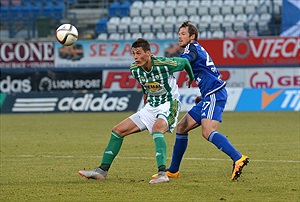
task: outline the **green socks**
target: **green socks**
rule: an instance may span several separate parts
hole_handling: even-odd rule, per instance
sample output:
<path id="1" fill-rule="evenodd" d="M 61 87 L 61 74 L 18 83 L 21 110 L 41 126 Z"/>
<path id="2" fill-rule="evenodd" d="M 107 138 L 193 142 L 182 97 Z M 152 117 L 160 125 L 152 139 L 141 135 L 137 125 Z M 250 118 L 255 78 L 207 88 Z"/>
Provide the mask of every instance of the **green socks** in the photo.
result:
<path id="1" fill-rule="evenodd" d="M 103 155 L 100 168 L 105 171 L 108 171 L 112 162 L 118 153 L 122 145 L 124 137 L 121 136 L 114 131 L 112 131 L 110 139 L 108 144 Z"/>
<path id="2" fill-rule="evenodd" d="M 160 132 L 153 132 L 152 135 L 154 140 L 156 153 L 156 158 L 157 164 L 159 171 L 166 171 L 166 153 L 167 147 L 166 142 L 164 138 L 164 134 Z"/>
<path id="3" fill-rule="evenodd" d="M 114 131 L 112 131 L 111 136 L 111 137 L 103 155 L 101 163 L 100 168 L 105 171 L 108 171 L 114 159 L 118 153 L 122 145 L 124 137 L 121 136 Z M 166 171 L 166 153 L 167 147 L 166 142 L 164 138 L 164 134 L 160 132 L 153 132 L 152 136 L 154 140 L 156 153 L 156 158 L 157 164 L 159 171 Z"/>

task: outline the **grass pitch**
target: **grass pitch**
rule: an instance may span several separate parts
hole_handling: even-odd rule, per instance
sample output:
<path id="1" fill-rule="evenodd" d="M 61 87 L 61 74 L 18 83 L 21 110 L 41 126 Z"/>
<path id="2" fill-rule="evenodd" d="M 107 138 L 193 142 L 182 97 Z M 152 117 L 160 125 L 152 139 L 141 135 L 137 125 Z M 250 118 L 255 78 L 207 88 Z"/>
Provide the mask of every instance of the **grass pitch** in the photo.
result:
<path id="1" fill-rule="evenodd" d="M 300 164 L 299 151 L 300 146 L 299 135 L 300 112 L 263 112 L 249 113 L 225 112 L 219 131 L 228 137 L 232 144 L 242 153 L 250 157 L 250 164 L 246 166 L 240 179 L 236 182 L 230 181 L 232 166 L 232 162 L 229 158 L 201 136 L 201 128 L 196 129 L 189 134 L 189 145 L 181 166 L 181 179 L 171 179 L 170 183 L 156 184 L 148 184 L 152 174 L 157 173 L 153 139 L 147 132 L 138 133 L 125 138 L 120 152 L 112 165 L 106 181 L 87 180 L 76 173 L 81 169 L 92 169 L 100 164 L 101 157 L 109 139 L 111 128 L 132 113 L 77 113 L 55 114 L 27 114 L 1 115 L 1 146 L 0 201 L 218 201 L 222 200 L 231 201 L 299 201 Z M 168 154 L 167 165 L 170 163 L 175 134 L 165 134 L 168 147 Z"/>

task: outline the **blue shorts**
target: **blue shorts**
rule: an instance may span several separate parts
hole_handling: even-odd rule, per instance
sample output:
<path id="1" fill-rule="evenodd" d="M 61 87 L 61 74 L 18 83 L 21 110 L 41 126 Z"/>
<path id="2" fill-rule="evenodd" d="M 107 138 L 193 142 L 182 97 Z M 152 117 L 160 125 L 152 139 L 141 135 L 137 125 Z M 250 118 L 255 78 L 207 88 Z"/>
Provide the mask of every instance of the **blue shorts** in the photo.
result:
<path id="1" fill-rule="evenodd" d="M 227 98 L 227 92 L 225 88 L 223 88 L 208 96 L 207 96 L 203 98 L 202 99 L 197 105 L 193 106 L 191 110 L 187 113 L 200 125 L 201 125 L 201 119 L 205 118 L 222 122 L 222 113 L 224 110 L 226 104 Z"/>

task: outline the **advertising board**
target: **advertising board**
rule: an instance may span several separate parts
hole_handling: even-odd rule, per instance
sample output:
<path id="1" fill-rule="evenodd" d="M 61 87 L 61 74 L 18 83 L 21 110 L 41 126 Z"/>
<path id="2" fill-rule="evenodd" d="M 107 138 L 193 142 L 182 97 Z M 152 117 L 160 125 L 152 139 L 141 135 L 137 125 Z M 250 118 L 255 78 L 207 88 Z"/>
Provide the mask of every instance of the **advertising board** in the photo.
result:
<path id="1" fill-rule="evenodd" d="M 216 66 L 237 67 L 258 66 L 262 67 L 277 66 L 289 66 L 300 67 L 300 37 L 290 37 L 286 38 L 280 37 L 274 37 L 270 38 L 266 37 L 267 38 L 243 38 L 225 39 L 221 39 L 199 40 L 199 42 L 208 52 L 213 59 Z"/>
<path id="2" fill-rule="evenodd" d="M 131 54 L 131 45 L 132 41 L 111 41 L 107 42 L 93 41 L 78 41 L 75 46 L 67 47 L 62 47 L 59 43 L 55 43 L 55 66 L 58 67 L 109 67 L 129 66 L 134 61 Z M 175 40 L 163 40 L 161 41 L 149 41 L 152 53 L 153 54 L 159 56 L 165 56 L 165 51 Z"/>
<path id="3" fill-rule="evenodd" d="M 2 69 L 0 77 L 0 89 L 2 93 L 21 93 L 40 92 L 55 91 L 78 90 L 102 90 L 102 70 L 98 68 L 73 69 L 65 68 L 61 69 L 55 68 L 33 68 L 31 69 L 27 69 L 23 71 L 19 70 Z"/>
<path id="4" fill-rule="evenodd" d="M 77 67 L 81 68 L 88 67 L 113 68 L 128 66 L 133 62 L 131 51 L 131 45 L 132 41 L 102 41 L 90 40 L 88 41 L 78 41 L 72 46 L 63 46 L 57 42 L 8 42 L 0 43 L 0 68 L 42 68 Z M 238 67 L 242 68 L 255 66 L 263 68 L 270 67 L 300 67 L 300 37 L 266 37 L 264 38 L 255 38 L 213 39 L 198 40 L 201 45 L 207 50 L 217 67 Z M 151 50 L 153 55 L 170 57 L 179 56 L 184 50 L 178 46 L 178 40 L 150 40 Z"/>
<path id="5" fill-rule="evenodd" d="M 50 67 L 54 67 L 54 42 L 5 42 L 0 44 L 0 68 L 35 68 Z"/>
<path id="6" fill-rule="evenodd" d="M 1 93 L 1 113 L 38 113 L 45 112 L 43 113 L 64 112 L 115 112 L 136 111 L 140 103 L 142 97 L 142 93 L 137 91 L 107 92 L 72 93 L 70 90 L 65 92 L 43 93 L 17 93 L 9 95 Z"/>
<path id="7" fill-rule="evenodd" d="M 281 68 L 269 68 L 265 69 L 259 68 L 219 68 L 222 80 L 227 81 L 227 87 L 258 88 L 300 88 L 300 68 L 285 68 L 283 72 Z M 129 70 L 130 69 L 120 69 L 116 70 L 103 70 L 103 89 L 120 90 L 137 89 L 141 88 L 137 81 L 133 78 Z M 188 77 L 187 73 L 184 71 L 174 74 L 175 78 L 176 77 L 179 88 L 184 88 Z M 198 87 L 194 82 L 192 87 Z"/>

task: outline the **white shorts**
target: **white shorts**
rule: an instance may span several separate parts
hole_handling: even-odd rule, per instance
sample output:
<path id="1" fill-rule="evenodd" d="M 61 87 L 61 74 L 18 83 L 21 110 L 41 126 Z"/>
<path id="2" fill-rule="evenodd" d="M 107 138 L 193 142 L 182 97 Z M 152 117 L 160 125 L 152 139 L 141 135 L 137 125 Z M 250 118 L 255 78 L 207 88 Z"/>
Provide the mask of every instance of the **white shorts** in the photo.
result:
<path id="1" fill-rule="evenodd" d="M 139 128 L 142 131 L 147 129 L 148 130 L 151 135 L 152 133 L 152 129 L 154 124 L 158 118 L 161 118 L 165 120 L 168 126 L 168 132 L 172 133 L 177 124 L 179 112 L 181 107 L 181 103 L 177 100 L 173 100 L 172 102 L 167 102 L 157 107 L 153 107 L 148 104 L 148 103 L 140 110 L 134 114 L 129 117 Z"/>

